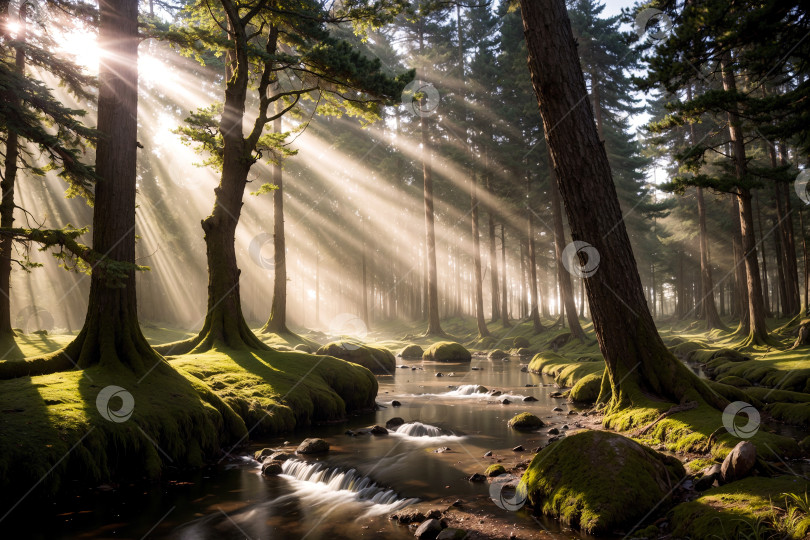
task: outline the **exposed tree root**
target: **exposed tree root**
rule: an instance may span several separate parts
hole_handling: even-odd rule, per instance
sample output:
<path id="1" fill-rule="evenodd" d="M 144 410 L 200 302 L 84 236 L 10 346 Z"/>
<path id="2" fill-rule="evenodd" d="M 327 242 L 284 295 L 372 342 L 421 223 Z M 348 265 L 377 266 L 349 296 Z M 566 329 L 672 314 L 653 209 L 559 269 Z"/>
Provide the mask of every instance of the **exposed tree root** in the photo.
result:
<path id="1" fill-rule="evenodd" d="M 662 420 L 673 414 L 694 409 L 698 407 L 698 403 L 694 401 L 683 403 L 672 407 L 662 414 L 654 421 L 646 426 L 637 430 L 631 434 L 631 437 L 639 437 L 647 433 L 648 431 Z"/>

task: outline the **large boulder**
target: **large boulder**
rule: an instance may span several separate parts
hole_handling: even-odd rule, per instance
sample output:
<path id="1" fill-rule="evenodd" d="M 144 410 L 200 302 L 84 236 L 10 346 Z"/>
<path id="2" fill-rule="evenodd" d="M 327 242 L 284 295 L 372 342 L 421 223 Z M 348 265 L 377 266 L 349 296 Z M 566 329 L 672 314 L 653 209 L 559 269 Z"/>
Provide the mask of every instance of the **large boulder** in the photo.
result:
<path id="1" fill-rule="evenodd" d="M 443 527 L 441 521 L 438 519 L 428 519 L 421 524 L 416 530 L 414 534 L 415 537 L 421 540 L 435 540 L 440 532 L 442 532 Z"/>
<path id="2" fill-rule="evenodd" d="M 572 401 L 584 403 L 594 403 L 597 399 L 599 395 L 601 387 L 602 376 L 598 374 L 590 374 L 578 380 L 569 393 L 569 397 Z"/>
<path id="3" fill-rule="evenodd" d="M 668 497 L 685 474 L 684 468 L 677 459 L 656 452 L 628 438 L 607 431 L 585 431 L 567 437 L 544 448 L 536 455 L 521 479 L 521 485 L 535 511 L 552 517 L 591 534 L 604 534 L 619 530 L 629 530 Z"/>
<path id="4" fill-rule="evenodd" d="M 417 359 L 421 358 L 424 352 L 421 346 L 414 344 L 409 344 L 402 348 L 396 355 L 400 357 L 406 359 Z"/>
<path id="5" fill-rule="evenodd" d="M 318 349 L 317 355 L 327 355 L 358 364 L 369 369 L 372 373 L 379 374 L 393 374 L 396 368 L 396 361 L 394 355 L 388 349 L 344 340 L 340 341 L 331 342 Z"/>
<path id="6" fill-rule="evenodd" d="M 508 421 L 508 426 L 516 430 L 523 431 L 530 431 L 538 429 L 545 425 L 542 420 L 535 415 L 528 412 L 524 412 L 515 416 Z"/>
<path id="7" fill-rule="evenodd" d="M 423 360 L 428 360 L 444 362 L 471 362 L 471 353 L 465 347 L 458 343 L 445 341 L 432 344 L 429 348 L 424 351 L 423 356 Z"/>
<path id="8" fill-rule="evenodd" d="M 297 454 L 311 454 L 327 452 L 329 450 L 330 446 L 325 440 L 316 438 L 308 438 L 301 442 L 296 451 Z"/>
<path id="9" fill-rule="evenodd" d="M 499 360 L 509 356 L 509 353 L 506 352 L 500 349 L 494 349 L 488 353 L 487 358 L 491 360 Z"/>
<path id="10" fill-rule="evenodd" d="M 728 453 L 721 466 L 721 479 L 726 483 L 741 479 L 747 476 L 750 471 L 756 463 L 756 448 L 754 444 L 749 441 L 741 441 Z"/>

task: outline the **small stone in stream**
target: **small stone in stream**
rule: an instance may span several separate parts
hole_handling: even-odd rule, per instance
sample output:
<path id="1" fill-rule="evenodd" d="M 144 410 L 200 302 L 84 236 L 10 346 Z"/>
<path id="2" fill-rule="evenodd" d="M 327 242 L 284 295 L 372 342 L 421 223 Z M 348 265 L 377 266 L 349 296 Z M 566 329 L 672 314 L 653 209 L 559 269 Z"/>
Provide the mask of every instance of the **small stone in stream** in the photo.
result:
<path id="1" fill-rule="evenodd" d="M 487 451 L 484 455 L 484 457 L 491 457 L 493 455 L 492 451 Z"/>
<path id="2" fill-rule="evenodd" d="M 443 373 L 439 372 L 438 372 L 434 375 L 437 377 L 442 377 L 444 376 Z"/>
<path id="3" fill-rule="evenodd" d="M 492 396 L 499 396 L 503 393 L 502 392 L 497 390 L 493 390 L 488 393 Z"/>
<path id="4" fill-rule="evenodd" d="M 521 445 L 515 446 L 512 450 L 516 452 L 521 452 L 525 451 L 524 447 Z"/>
<path id="5" fill-rule="evenodd" d="M 539 453 L 542 448 L 543 447 L 536 447 L 531 451 L 534 453 Z"/>
<path id="6" fill-rule="evenodd" d="M 296 454 L 310 454 L 327 452 L 330 448 L 328 443 L 322 439 L 314 438 L 308 438 L 300 443 L 296 450 Z"/>
<path id="7" fill-rule="evenodd" d="M 265 458 L 275 452 L 275 450 L 271 448 L 262 448 L 264 449 L 254 452 L 254 459 L 260 462 L 264 462 Z"/>
<path id="8" fill-rule="evenodd" d="M 579 414 L 575 411 L 572 410 L 568 412 L 569 417 L 571 415 L 575 415 Z"/>
<path id="9" fill-rule="evenodd" d="M 430 519 L 423 522 L 416 530 L 414 536 L 419 539 L 434 540 L 442 530 L 441 522 L 437 519 Z"/>
<path id="10" fill-rule="evenodd" d="M 386 426 L 384 426 L 388 429 L 394 429 L 404 424 L 405 422 L 403 418 L 399 417 L 393 417 L 386 422 Z"/>
<path id="11" fill-rule="evenodd" d="M 395 400 L 393 400 L 391 404 L 394 407 L 400 407 L 401 405 L 401 403 L 399 401 Z"/>
<path id="12" fill-rule="evenodd" d="M 548 430 L 548 434 L 553 435 L 557 435 L 559 434 L 559 430 L 556 428 L 550 428 L 552 429 Z"/>
<path id="13" fill-rule="evenodd" d="M 448 375 L 448 376 L 452 377 L 456 375 L 454 372 L 450 372 Z"/>
<path id="14" fill-rule="evenodd" d="M 270 462 L 282 462 L 292 458 L 293 457 L 291 454 L 284 452 L 275 452 L 266 458 L 265 463 Z"/>
<path id="15" fill-rule="evenodd" d="M 436 540 L 461 540 L 467 537 L 467 531 L 462 529 L 450 528 L 446 528 L 440 532 L 436 538 Z"/>
<path id="16" fill-rule="evenodd" d="M 562 412 L 563 409 L 559 407 L 555 407 L 551 410 L 554 412 Z"/>
<path id="17" fill-rule="evenodd" d="M 401 366 L 397 366 L 401 369 L 407 369 L 410 367 L 406 365 L 399 365 Z"/>
<path id="18" fill-rule="evenodd" d="M 453 451 L 448 447 L 440 447 L 433 452 L 438 453 L 444 453 Z"/>
<path id="19" fill-rule="evenodd" d="M 549 394 L 551 395 L 548 395 L 552 398 L 562 398 L 563 396 L 564 395 L 560 392 L 556 391 Z"/>
<path id="20" fill-rule="evenodd" d="M 510 404 L 512 402 L 509 399 L 505 398 L 501 401 L 501 404 L 506 405 Z"/>
<path id="21" fill-rule="evenodd" d="M 455 501 L 452 504 L 453 507 L 458 507 L 462 506 L 463 502 L 459 499 Z"/>
<path id="22" fill-rule="evenodd" d="M 532 396 L 527 396 L 523 398 L 524 403 L 525 402 L 534 402 L 538 401 L 538 399 Z"/>
<path id="23" fill-rule="evenodd" d="M 268 461 L 263 464 L 262 469 L 262 475 L 267 476 L 275 476 L 283 472 L 282 465 L 277 461 Z"/>
<path id="24" fill-rule="evenodd" d="M 418 368 L 414 367 L 411 367 L 411 370 L 415 370 Z"/>
<path id="25" fill-rule="evenodd" d="M 520 371 L 523 372 L 528 372 L 528 368 L 526 366 L 522 366 Z"/>
<path id="26" fill-rule="evenodd" d="M 525 384 L 524 387 L 528 388 L 533 387 L 537 387 L 537 385 L 535 384 Z"/>
<path id="27" fill-rule="evenodd" d="M 373 435 L 386 435 L 389 433 L 387 429 L 382 426 L 376 425 L 371 428 L 370 433 Z"/>
<path id="28" fill-rule="evenodd" d="M 482 474 L 478 473 L 475 473 L 469 477 L 467 481 L 474 482 L 482 482 L 486 480 L 486 476 Z"/>
<path id="29" fill-rule="evenodd" d="M 470 369 L 474 371 L 481 370 L 481 368 L 477 367 L 471 367 Z"/>
<path id="30" fill-rule="evenodd" d="M 569 428 L 569 426 L 567 425 L 563 425 L 561 429 L 566 430 L 570 429 Z"/>

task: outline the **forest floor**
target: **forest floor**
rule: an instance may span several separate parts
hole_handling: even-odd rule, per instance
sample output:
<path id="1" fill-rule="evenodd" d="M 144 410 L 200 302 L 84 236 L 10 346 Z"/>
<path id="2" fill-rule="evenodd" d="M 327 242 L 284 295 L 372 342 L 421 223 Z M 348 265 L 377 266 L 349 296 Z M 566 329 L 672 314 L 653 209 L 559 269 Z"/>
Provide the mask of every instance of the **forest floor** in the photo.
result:
<path id="1" fill-rule="evenodd" d="M 157 476 L 165 459 L 178 466 L 198 466 L 217 451 L 234 451 L 252 434 L 285 432 L 298 425 L 337 420 L 352 411 L 373 407 L 378 384 L 369 371 L 336 359 L 291 350 L 301 344 L 314 348 L 329 341 L 325 334 L 301 329 L 297 335 L 259 335 L 278 351 L 268 352 L 217 350 L 168 358 L 171 369 L 157 368 L 155 376 L 137 377 L 130 373 L 111 373 L 101 368 L 0 381 L 0 479 L 10 501 L 22 487 L 36 485 L 49 494 L 59 491 L 64 481 L 77 477 L 100 482 L 116 471 L 145 471 L 147 476 Z M 810 527 L 804 460 L 810 446 L 810 346 L 789 350 L 794 340 L 798 321 L 768 320 L 781 346 L 757 349 L 741 349 L 742 339 L 730 332 L 702 331 L 700 322 L 659 322 L 659 331 L 672 352 L 723 392 L 753 405 L 762 416 L 762 424 L 752 439 L 762 460 L 756 476 L 686 496 L 685 501 L 661 513 L 677 525 L 676 536 L 733 538 L 759 529 L 772 531 L 787 519 L 794 519 L 793 533 Z M 582 405 L 596 400 L 604 366 L 591 325 L 583 326 L 589 338 L 583 343 L 571 339 L 566 328 L 558 326 L 535 335 L 529 322 L 505 328 L 499 322 L 488 325 L 493 336 L 479 340 L 473 318 L 451 318 L 443 321 L 444 330 L 474 353 L 482 354 L 496 349 L 524 355 L 531 370 L 550 374 L 568 397 Z M 724 430 L 720 412 L 697 409 L 670 415 L 639 437 L 635 430 L 652 422 L 672 404 L 633 410 L 610 420 L 609 426 L 647 446 L 679 457 L 696 482 L 702 469 L 720 462 L 739 440 Z M 439 340 L 423 337 L 420 323 L 376 323 L 362 341 L 396 352 L 411 343 L 425 347 Z M 105 420 L 96 400 L 101 387 L 118 386 L 134 397 L 134 423 Z M 25 356 L 40 355 L 64 347 L 72 335 L 25 334 L 16 339 Z M 190 333 L 146 324 L 143 331 L 153 345 L 187 338 Z M 110 405 L 107 409 L 116 412 L 121 405 Z"/>

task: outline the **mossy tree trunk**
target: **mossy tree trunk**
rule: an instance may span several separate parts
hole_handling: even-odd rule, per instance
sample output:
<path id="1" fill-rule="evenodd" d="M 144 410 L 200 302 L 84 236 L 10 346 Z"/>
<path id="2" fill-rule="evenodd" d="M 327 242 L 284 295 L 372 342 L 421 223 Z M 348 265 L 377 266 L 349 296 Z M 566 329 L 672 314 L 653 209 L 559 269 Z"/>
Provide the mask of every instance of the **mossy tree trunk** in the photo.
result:
<path id="1" fill-rule="evenodd" d="M 262 329 L 262 333 L 290 334 L 287 324 L 287 279 L 286 256 L 286 241 L 284 220 L 283 187 L 283 172 L 281 162 L 273 163 L 272 170 L 273 183 L 276 187 L 273 194 L 274 218 L 274 232 L 273 236 L 274 254 L 274 285 L 271 312 L 268 320 Z M 275 120 L 273 125 L 275 133 L 281 133 L 281 116 Z M 276 113 L 281 112 L 277 103 Z"/>
<path id="2" fill-rule="evenodd" d="M 529 56 L 529 67 L 543 122 L 547 141 L 574 239 L 590 243 L 602 257 L 595 273 L 585 279 L 593 322 L 600 348 L 606 362 L 605 384 L 611 391 L 609 411 L 638 402 L 647 402 L 650 394 L 675 402 L 701 399 L 718 406 L 726 404 L 669 352 L 658 334 L 649 311 L 624 222 L 605 149 L 598 136 L 592 111 L 588 104 L 586 87 L 564 1 L 556 0 L 541 3 L 530 0 L 520 1 Z"/>

